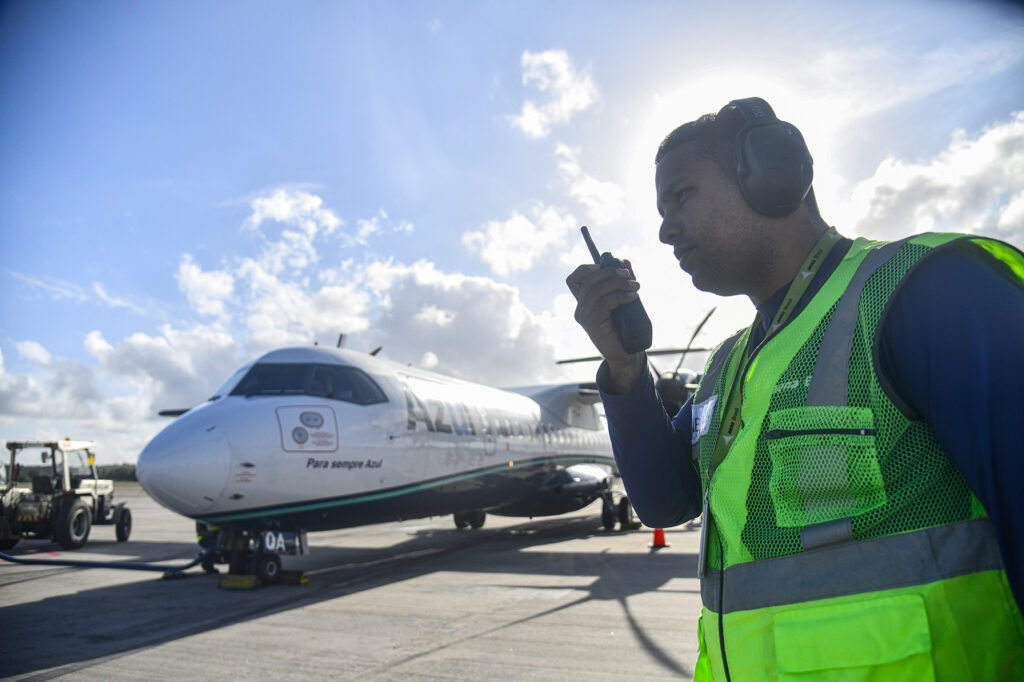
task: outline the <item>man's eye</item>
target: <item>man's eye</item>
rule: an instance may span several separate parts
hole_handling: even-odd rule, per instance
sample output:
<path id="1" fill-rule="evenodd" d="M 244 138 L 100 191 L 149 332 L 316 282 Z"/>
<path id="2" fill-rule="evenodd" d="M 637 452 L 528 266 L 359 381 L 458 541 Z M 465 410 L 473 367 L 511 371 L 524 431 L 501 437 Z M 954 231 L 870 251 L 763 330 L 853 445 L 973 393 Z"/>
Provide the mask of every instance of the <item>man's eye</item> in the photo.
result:
<path id="1" fill-rule="evenodd" d="M 681 204 L 688 198 L 689 194 L 689 189 L 681 189 L 676 191 L 674 196 L 677 204 Z"/>

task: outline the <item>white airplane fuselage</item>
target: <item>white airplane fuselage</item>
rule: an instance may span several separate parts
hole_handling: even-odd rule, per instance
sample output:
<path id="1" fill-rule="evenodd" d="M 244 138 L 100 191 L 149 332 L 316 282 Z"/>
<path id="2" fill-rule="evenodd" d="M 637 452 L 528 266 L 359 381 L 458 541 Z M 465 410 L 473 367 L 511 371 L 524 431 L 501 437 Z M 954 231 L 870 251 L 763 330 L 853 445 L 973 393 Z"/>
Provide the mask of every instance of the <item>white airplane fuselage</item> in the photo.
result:
<path id="1" fill-rule="evenodd" d="M 149 495 L 175 512 L 219 526 L 321 530 L 476 510 L 512 516 L 540 516 L 568 512 L 586 505 L 609 490 L 614 463 L 604 421 L 595 408 L 596 396 L 580 391 L 577 385 L 505 391 L 442 376 L 349 351 L 313 347 L 275 350 L 240 369 L 215 397 L 174 420 L 145 447 L 138 459 L 138 478 Z"/>

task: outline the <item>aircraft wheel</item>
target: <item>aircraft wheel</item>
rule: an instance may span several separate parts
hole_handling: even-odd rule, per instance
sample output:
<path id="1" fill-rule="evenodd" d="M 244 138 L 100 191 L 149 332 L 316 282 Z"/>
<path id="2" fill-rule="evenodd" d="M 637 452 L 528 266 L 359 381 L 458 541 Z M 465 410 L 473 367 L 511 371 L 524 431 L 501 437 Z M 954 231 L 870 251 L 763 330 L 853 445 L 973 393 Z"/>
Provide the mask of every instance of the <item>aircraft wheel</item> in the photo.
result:
<path id="1" fill-rule="evenodd" d="M 282 570 L 280 557 L 275 554 L 261 554 L 256 558 L 255 567 L 255 573 L 257 577 L 262 585 L 269 585 L 275 583 L 279 578 Z"/>
<path id="2" fill-rule="evenodd" d="M 469 512 L 469 524 L 472 529 L 478 529 L 484 526 L 486 519 L 486 513 L 482 511 Z"/>
<path id="3" fill-rule="evenodd" d="M 618 519 L 620 524 L 620 528 L 625 529 L 632 529 L 637 527 L 637 523 L 635 517 L 633 509 L 627 497 L 623 496 L 620 500 L 618 506 Z"/>
<path id="4" fill-rule="evenodd" d="M 606 530 L 613 530 L 616 522 L 616 509 L 614 505 L 607 501 L 602 504 L 601 519 L 602 527 Z"/>
<path id="5" fill-rule="evenodd" d="M 467 517 L 469 515 L 461 512 L 453 514 L 454 525 L 458 529 L 464 529 L 468 527 L 470 523 Z"/>
<path id="6" fill-rule="evenodd" d="M 90 533 L 91 525 L 90 510 L 84 502 L 76 499 L 68 505 L 59 517 L 56 532 L 56 539 L 59 545 L 65 550 L 78 549 L 85 545 Z"/>
<path id="7" fill-rule="evenodd" d="M 229 569 L 229 573 L 235 575 L 245 575 L 250 573 L 250 566 L 251 564 L 249 555 L 246 552 L 234 551 L 230 553 L 228 561 Z"/>
<path id="8" fill-rule="evenodd" d="M 116 538 L 118 542 L 126 542 L 129 538 L 132 527 L 132 519 L 130 509 L 124 508 L 116 525 L 115 530 Z"/>

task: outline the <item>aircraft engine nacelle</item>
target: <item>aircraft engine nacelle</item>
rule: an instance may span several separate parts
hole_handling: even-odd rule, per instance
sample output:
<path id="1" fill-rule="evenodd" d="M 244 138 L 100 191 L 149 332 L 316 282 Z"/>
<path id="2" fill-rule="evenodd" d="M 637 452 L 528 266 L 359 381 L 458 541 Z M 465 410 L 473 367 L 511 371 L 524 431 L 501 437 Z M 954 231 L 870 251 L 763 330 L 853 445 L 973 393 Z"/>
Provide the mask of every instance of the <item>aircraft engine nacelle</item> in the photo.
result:
<path id="1" fill-rule="evenodd" d="M 516 503 L 488 510 L 489 513 L 503 516 L 526 517 L 559 515 L 577 510 L 591 503 L 611 488 L 612 478 L 607 468 L 592 464 L 578 464 L 569 466 L 556 472 L 532 495 Z"/>

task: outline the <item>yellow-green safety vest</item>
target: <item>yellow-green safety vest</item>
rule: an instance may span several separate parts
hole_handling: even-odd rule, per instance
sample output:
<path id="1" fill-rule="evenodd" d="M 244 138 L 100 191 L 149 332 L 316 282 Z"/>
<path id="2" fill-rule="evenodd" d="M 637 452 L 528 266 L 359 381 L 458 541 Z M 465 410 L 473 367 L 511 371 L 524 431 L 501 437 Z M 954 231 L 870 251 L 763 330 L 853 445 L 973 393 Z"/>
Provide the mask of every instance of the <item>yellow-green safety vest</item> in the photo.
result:
<path id="1" fill-rule="evenodd" d="M 930 253 L 955 246 L 984 249 L 993 267 L 1024 285 L 1024 254 L 999 241 L 955 234 L 926 234 L 888 244 L 859 238 L 802 311 L 756 349 L 744 353 L 749 328 L 724 341 L 711 356 L 694 400 L 694 462 L 701 474 L 705 505 L 701 566 L 702 609 L 695 680 L 705 680 L 1024 680 L 1024 620 L 1009 588 L 992 525 L 955 465 L 942 451 L 930 427 L 907 412 L 879 379 L 874 354 L 879 327 L 887 306 L 906 275 Z M 738 375 L 742 394 L 741 426 L 722 462 L 713 462 L 729 387 Z"/>

